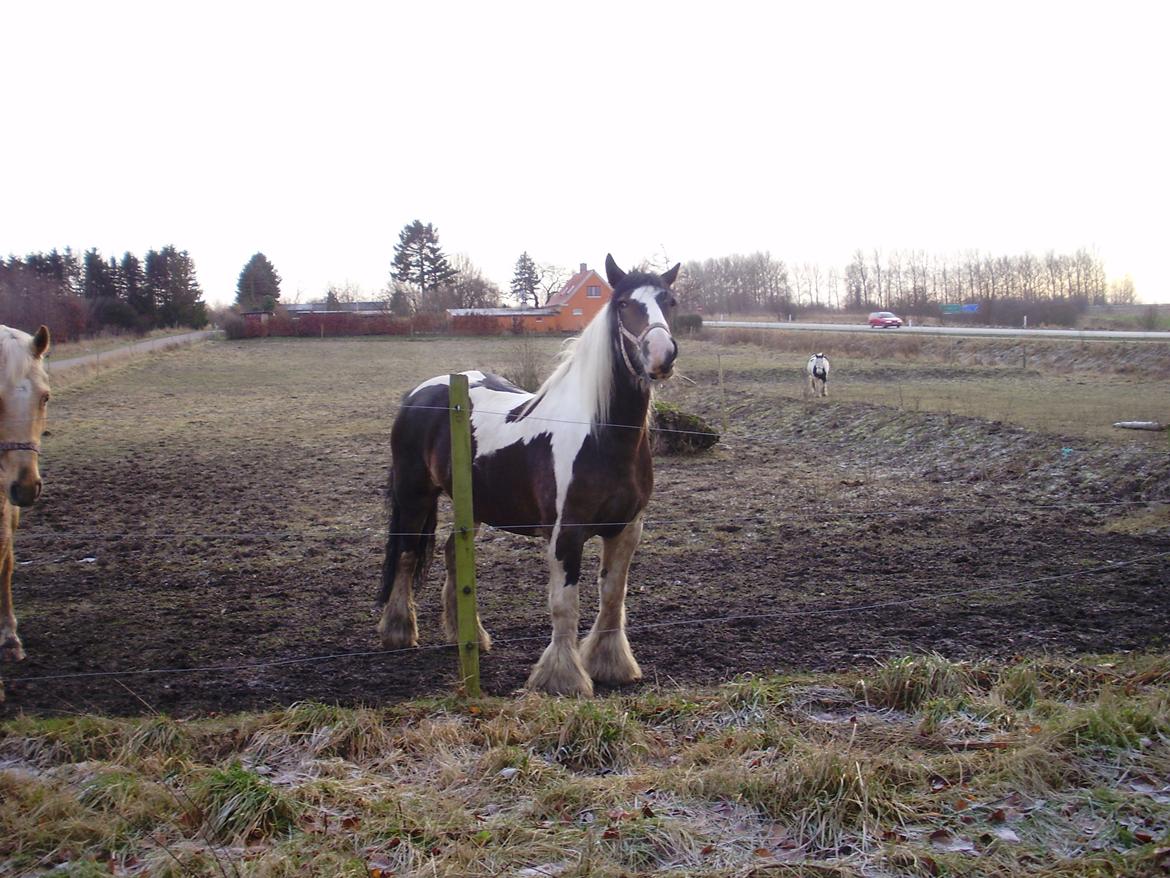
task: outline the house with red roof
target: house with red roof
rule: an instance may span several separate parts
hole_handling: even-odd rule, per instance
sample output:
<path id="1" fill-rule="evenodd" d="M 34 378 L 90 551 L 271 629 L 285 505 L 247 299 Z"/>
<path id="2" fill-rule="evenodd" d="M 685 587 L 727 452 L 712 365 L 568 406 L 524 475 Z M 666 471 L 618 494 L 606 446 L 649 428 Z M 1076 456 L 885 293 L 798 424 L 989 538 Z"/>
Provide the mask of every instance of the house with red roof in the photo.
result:
<path id="1" fill-rule="evenodd" d="M 557 332 L 572 333 L 581 331 L 611 298 L 614 290 L 598 272 L 581 263 L 578 271 L 540 308 L 495 308 L 449 309 L 447 313 L 453 330 L 457 331 L 481 324 L 486 320 L 498 321 L 499 331 L 517 333 Z"/>

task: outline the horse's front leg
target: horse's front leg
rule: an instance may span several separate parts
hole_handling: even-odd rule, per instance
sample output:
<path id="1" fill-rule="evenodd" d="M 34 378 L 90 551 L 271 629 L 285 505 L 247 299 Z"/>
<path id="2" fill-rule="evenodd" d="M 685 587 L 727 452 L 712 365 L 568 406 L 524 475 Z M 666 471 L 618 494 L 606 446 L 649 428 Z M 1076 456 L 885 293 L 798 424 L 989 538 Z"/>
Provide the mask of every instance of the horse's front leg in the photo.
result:
<path id="1" fill-rule="evenodd" d="M 630 649 L 625 630 L 626 621 L 625 606 L 628 570 L 642 531 L 642 517 L 639 516 L 617 535 L 604 540 L 598 582 L 600 596 L 599 611 L 591 630 L 581 644 L 581 652 L 584 665 L 593 681 L 610 685 L 624 685 L 641 679 L 642 672 Z"/>
<path id="2" fill-rule="evenodd" d="M 548 588 L 548 600 L 552 623 L 552 640 L 533 669 L 527 682 L 526 687 L 558 695 L 593 696 L 592 681 L 584 669 L 578 648 L 579 602 L 579 580 L 583 542 L 578 529 L 573 528 L 577 533 L 570 534 L 562 532 L 549 543 L 548 554 L 550 573 Z"/>
<path id="3" fill-rule="evenodd" d="M 9 508 L 4 508 L 0 513 L 3 520 L 0 524 L 0 659 L 7 661 L 21 661 L 25 656 L 21 641 L 17 633 L 17 621 L 15 616 L 11 589 L 14 564 L 12 541 L 12 518 Z"/>
<path id="4" fill-rule="evenodd" d="M 445 549 L 446 576 L 442 597 L 442 625 L 448 641 L 453 643 L 458 642 L 458 627 L 454 533 L 446 540 Z M 479 648 L 484 651 L 490 651 L 492 643 L 491 638 L 482 625 L 477 612 L 476 625 L 478 634 Z"/>

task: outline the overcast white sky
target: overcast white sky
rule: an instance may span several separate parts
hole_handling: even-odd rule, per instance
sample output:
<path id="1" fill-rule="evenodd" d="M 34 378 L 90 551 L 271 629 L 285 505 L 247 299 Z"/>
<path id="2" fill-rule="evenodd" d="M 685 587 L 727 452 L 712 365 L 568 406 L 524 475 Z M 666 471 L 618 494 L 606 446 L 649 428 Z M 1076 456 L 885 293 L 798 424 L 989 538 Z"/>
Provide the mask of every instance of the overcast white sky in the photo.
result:
<path id="1" fill-rule="evenodd" d="M 283 278 L 284 299 L 317 299 L 329 284 L 355 283 L 370 297 L 385 285 L 399 229 L 414 218 L 435 224 L 448 254 L 464 253 L 504 289 L 521 250 L 543 263 L 600 265 L 610 250 L 622 265 L 661 255 L 680 261 L 763 250 L 788 261 L 843 265 L 856 247 L 1009 253 L 1094 247 L 1112 278 L 1131 273 L 1145 301 L 1170 301 L 1168 183 L 1166 6 L 1155 3 L 778 3 L 738 2 L 418 3 L 236 3 L 23 2 L 4 6 L 0 58 L 0 255 L 69 246 L 117 256 L 172 244 L 191 252 L 209 303 L 231 302 L 239 271 L 253 252 L 264 251 Z"/>

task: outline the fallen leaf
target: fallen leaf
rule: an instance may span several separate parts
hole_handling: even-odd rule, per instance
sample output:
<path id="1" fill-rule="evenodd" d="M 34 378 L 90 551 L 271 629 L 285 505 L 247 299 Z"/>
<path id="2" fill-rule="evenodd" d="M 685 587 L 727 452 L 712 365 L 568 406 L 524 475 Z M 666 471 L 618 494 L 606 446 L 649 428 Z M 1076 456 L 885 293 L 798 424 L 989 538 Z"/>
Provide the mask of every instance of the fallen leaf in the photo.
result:
<path id="1" fill-rule="evenodd" d="M 930 840 L 935 847 L 941 850 L 949 852 L 975 852 L 975 846 L 972 841 L 960 836 L 955 836 L 945 829 L 941 829 L 931 833 Z"/>
<path id="2" fill-rule="evenodd" d="M 766 848 L 761 847 L 754 849 L 754 854 L 758 857 L 772 857 L 772 851 Z"/>

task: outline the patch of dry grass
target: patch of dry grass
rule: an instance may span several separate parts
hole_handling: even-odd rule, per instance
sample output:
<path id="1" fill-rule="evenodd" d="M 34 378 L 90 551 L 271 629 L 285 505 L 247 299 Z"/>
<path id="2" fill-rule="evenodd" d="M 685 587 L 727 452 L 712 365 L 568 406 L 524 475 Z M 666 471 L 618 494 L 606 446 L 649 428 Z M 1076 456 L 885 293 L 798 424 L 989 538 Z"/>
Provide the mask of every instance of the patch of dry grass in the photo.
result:
<path id="1" fill-rule="evenodd" d="M 654 690 L 588 702 L 544 697 L 418 702 L 375 711 L 306 703 L 260 715 L 187 720 L 15 719 L 0 726 L 0 871 L 25 874 L 61 867 L 68 874 L 285 875 L 745 875 L 968 874 L 1092 876 L 1154 874 L 1164 865 L 1170 819 L 1170 660 L 1160 654 L 970 666 L 917 655 L 842 676 L 744 677 L 713 691 Z"/>

